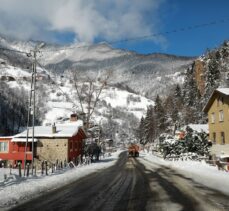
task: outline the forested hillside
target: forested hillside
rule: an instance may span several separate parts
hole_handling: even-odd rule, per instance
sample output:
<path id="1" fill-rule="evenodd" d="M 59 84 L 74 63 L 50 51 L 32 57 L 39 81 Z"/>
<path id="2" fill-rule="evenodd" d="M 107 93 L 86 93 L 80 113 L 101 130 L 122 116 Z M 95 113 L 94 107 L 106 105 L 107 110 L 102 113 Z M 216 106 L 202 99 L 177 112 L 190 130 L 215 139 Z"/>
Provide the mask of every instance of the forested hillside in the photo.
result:
<path id="1" fill-rule="evenodd" d="M 27 114 L 27 109 L 28 105 L 27 98 L 27 94 L 24 89 L 15 89 L 9 88 L 9 87 L 5 82 L 1 81 L 0 82 L 0 131 L 0 135 L 9 135 L 14 134 L 14 133 L 19 131 L 20 127 L 22 127 L 26 126 Z"/>
<path id="2" fill-rule="evenodd" d="M 178 84 L 172 88 L 165 98 L 159 95 L 155 99 L 155 107 L 148 107 L 146 116 L 142 118 L 136 133 L 138 138 L 144 143 L 152 142 L 157 136 L 164 132 L 172 133 L 174 129 L 191 123 L 207 123 L 207 115 L 202 111 L 213 91 L 219 87 L 229 87 L 229 41 L 225 41 L 220 47 L 206 52 L 207 53 L 196 60 L 193 63 L 186 71 L 183 85 Z"/>

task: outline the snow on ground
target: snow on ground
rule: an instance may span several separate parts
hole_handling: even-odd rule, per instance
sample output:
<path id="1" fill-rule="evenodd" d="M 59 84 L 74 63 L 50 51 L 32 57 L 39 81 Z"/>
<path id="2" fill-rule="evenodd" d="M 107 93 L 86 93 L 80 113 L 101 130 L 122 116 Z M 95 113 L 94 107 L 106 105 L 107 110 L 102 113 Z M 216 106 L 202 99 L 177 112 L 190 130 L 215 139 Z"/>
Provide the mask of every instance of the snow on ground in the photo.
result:
<path id="1" fill-rule="evenodd" d="M 139 120 L 146 111 L 148 106 L 153 105 L 154 105 L 154 102 L 142 96 L 131 93 L 127 91 L 118 89 L 113 87 L 105 90 L 104 89 L 101 95 L 101 100 L 104 100 L 114 108 L 117 107 L 122 107 L 126 109 L 128 110 L 126 111 L 133 113 L 137 118 L 138 116 Z"/>
<path id="2" fill-rule="evenodd" d="M 119 155 L 122 152 L 120 151 L 114 153 L 109 157 L 104 157 L 101 161 L 97 163 L 93 163 L 89 165 L 81 166 L 70 169 L 61 170 L 57 171 L 51 175 L 47 176 L 43 176 L 39 174 L 35 177 L 35 176 L 27 178 L 19 178 L 17 173 L 14 170 L 13 174 L 9 176 L 9 169 L 0 169 L 0 210 L 9 208 L 13 206 L 22 201 L 30 200 L 31 198 L 36 197 L 48 191 L 50 191 L 75 181 L 90 174 L 109 167 L 115 164 L 118 159 Z M 4 182 L 4 174 L 8 174 L 9 178 Z"/>
<path id="3" fill-rule="evenodd" d="M 173 74 L 167 76 L 172 79 L 174 82 L 179 84 L 183 84 L 185 79 L 183 75 L 182 76 L 180 72 L 176 72 Z"/>
<path id="4" fill-rule="evenodd" d="M 0 75 L 10 76 L 18 78 L 23 77 L 31 77 L 31 73 L 30 73 L 27 71 L 21 69 L 17 67 L 14 67 L 9 65 L 3 68 L 2 69 Z"/>
<path id="5" fill-rule="evenodd" d="M 43 125 L 47 124 L 47 123 L 51 124 L 50 123 L 58 122 L 57 120 L 64 117 L 70 117 L 70 116 L 73 112 L 73 104 L 70 102 L 55 102 L 49 101 L 48 103 L 48 107 L 49 107 L 48 111 L 45 116 L 45 120 L 43 121 Z"/>
<path id="6" fill-rule="evenodd" d="M 191 178 L 198 183 L 202 184 L 208 187 L 213 189 L 218 190 L 228 195 L 229 195 L 229 172 L 221 171 L 218 170 L 216 166 L 211 166 L 203 161 L 202 162 L 196 161 L 168 161 L 151 154 L 147 154 L 141 153 L 141 156 L 145 159 L 153 163 L 156 163 L 165 166 L 167 166 L 176 170 L 180 173 L 189 178 Z"/>
<path id="7" fill-rule="evenodd" d="M 56 48 L 54 52 L 50 52 L 49 50 L 51 50 L 49 48 L 45 49 L 42 51 L 43 55 L 43 58 L 45 58 L 45 63 L 56 63 L 62 61 L 66 59 L 74 61 L 81 61 L 85 59 L 90 60 L 96 60 L 100 61 L 105 59 L 117 57 L 124 55 L 129 53 L 124 51 L 116 49 L 112 49 L 110 46 L 105 43 L 101 43 L 96 45 L 89 45 L 85 43 L 76 43 L 78 44 L 73 44 L 70 46 L 66 46 L 65 50 L 64 47 Z"/>

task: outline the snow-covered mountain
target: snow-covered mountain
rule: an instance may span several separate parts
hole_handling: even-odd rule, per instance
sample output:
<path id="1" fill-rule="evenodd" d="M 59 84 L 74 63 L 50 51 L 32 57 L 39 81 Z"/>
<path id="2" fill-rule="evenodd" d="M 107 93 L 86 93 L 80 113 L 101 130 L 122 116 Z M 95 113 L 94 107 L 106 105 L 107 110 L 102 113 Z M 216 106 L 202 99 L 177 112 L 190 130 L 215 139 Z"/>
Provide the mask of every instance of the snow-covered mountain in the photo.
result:
<path id="1" fill-rule="evenodd" d="M 155 53 L 147 55 L 139 54 L 135 52 L 118 49 L 114 49 L 106 43 L 102 43 L 91 45 L 81 43 L 64 46 L 60 46 L 48 44 L 41 50 L 42 54 L 39 58 L 40 63 L 47 69 L 57 74 L 69 75 L 69 71 L 77 71 L 78 78 L 84 78 L 89 76 L 94 78 L 103 76 L 109 71 L 110 75 L 109 84 L 123 89 L 132 90 L 132 91 L 151 98 L 158 94 L 165 93 L 173 83 L 181 83 L 183 79 L 183 72 L 190 65 L 194 58 Z M 36 44 L 36 42 L 32 42 L 10 41 L 2 38 L 0 41 L 0 46 L 17 50 L 29 52 Z M 25 64 L 28 63 L 28 58 L 24 55 L 17 55 L 17 60 L 14 59 L 15 55 L 10 56 L 13 53 L 4 51 L 4 55 L 0 54 L 0 58 L 4 57 L 11 63 L 26 68 Z"/>
<path id="2" fill-rule="evenodd" d="M 105 43 L 93 45 L 87 45 L 82 43 L 65 46 L 61 46 L 46 44 L 38 56 L 38 66 L 37 71 L 40 78 L 38 81 L 38 94 L 37 98 L 40 103 L 38 112 L 43 113 L 41 120 L 43 124 L 49 124 L 53 122 L 61 122 L 67 120 L 72 112 L 76 112 L 80 110 L 80 105 L 75 92 L 71 71 L 76 72 L 79 83 L 82 83 L 81 79 L 92 78 L 98 83 L 109 72 L 110 76 L 106 88 L 102 91 L 100 100 L 92 118 L 96 124 L 104 124 L 108 131 L 111 126 L 114 132 L 128 130 L 137 126 L 139 119 L 144 115 L 148 106 L 155 103 L 150 99 L 158 93 L 165 93 L 171 84 L 178 83 L 182 83 L 184 71 L 194 58 L 172 56 L 174 55 L 158 54 L 142 55 L 134 52 L 112 48 Z M 12 88 L 29 90 L 32 59 L 25 53 L 16 52 L 21 51 L 29 53 L 37 44 L 37 42 L 28 42 L 14 41 L 2 38 L 0 39 L 0 78 Z M 8 51 L 1 48 L 11 49 L 16 51 Z"/>

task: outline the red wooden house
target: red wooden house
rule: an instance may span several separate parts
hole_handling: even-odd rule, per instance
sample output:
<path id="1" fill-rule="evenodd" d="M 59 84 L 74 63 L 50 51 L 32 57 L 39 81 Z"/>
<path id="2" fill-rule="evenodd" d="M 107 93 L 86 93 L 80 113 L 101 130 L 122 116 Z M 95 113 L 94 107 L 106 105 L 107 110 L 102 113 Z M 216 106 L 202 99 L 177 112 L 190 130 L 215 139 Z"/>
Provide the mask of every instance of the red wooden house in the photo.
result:
<path id="1" fill-rule="evenodd" d="M 2 163 L 15 165 L 19 162 L 21 162 L 22 163 L 24 159 L 25 146 L 25 142 L 17 142 L 19 143 L 12 142 L 13 137 L 0 137 L 0 159 Z M 32 161 L 31 141 L 28 145 L 27 150 L 27 159 Z"/>
<path id="2" fill-rule="evenodd" d="M 79 121 L 71 122 L 67 124 L 62 124 L 54 126 L 35 126 L 34 137 L 34 158 L 35 164 L 45 160 L 50 163 L 54 163 L 58 160 L 64 162 L 65 160 L 68 162 L 73 160 L 82 154 L 83 141 L 86 137 L 85 133 L 81 126 L 83 122 Z M 0 137 L 0 160 L 4 160 L 13 165 L 15 165 L 20 161 L 24 167 L 26 137 L 27 131 L 23 132 L 12 137 Z M 26 158 L 27 162 L 31 162 L 32 158 L 32 128 L 29 129 L 28 144 Z"/>

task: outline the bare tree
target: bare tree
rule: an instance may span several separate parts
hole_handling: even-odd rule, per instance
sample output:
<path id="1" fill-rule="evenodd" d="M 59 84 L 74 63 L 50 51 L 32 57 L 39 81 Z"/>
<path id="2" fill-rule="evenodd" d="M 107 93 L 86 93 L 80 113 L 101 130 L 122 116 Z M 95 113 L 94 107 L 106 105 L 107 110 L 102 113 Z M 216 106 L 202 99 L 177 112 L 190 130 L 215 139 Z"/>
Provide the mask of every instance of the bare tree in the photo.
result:
<path id="1" fill-rule="evenodd" d="M 86 128 L 88 128 L 92 116 L 94 112 L 98 102 L 99 101 L 102 90 L 104 89 L 111 74 L 111 72 L 107 72 L 109 73 L 102 79 L 101 78 L 97 80 L 96 79 L 92 79 L 88 77 L 80 82 L 77 76 L 77 71 L 72 71 L 73 84 L 76 91 L 76 94 L 80 104 L 81 113 L 85 115 L 85 118 Z"/>

